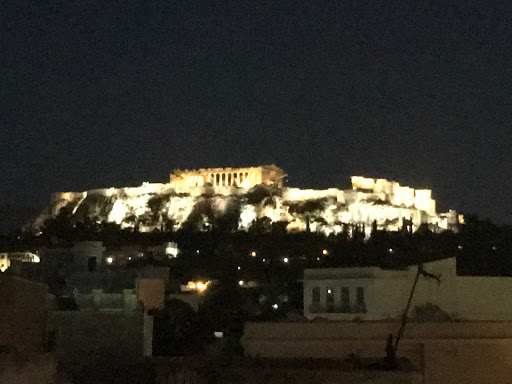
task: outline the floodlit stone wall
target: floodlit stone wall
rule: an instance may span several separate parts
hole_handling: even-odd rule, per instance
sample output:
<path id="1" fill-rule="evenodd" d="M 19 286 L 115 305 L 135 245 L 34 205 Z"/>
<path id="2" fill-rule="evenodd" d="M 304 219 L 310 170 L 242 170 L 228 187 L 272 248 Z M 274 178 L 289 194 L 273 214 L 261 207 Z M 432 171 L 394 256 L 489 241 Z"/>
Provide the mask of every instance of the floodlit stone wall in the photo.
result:
<path id="1" fill-rule="evenodd" d="M 414 189 L 406 186 L 402 186 L 398 183 L 393 181 L 389 181 L 385 179 L 375 179 L 356 176 L 351 177 L 353 190 L 363 190 L 372 194 L 377 195 L 395 206 L 415 207 L 416 209 L 424 211 L 431 215 L 434 215 L 436 211 L 435 201 L 431 198 L 431 190 L 425 189 Z"/>
<path id="2" fill-rule="evenodd" d="M 86 217 L 101 222 L 115 223 L 124 228 L 136 228 L 144 233 L 172 225 L 172 230 L 178 230 L 192 217 L 201 217 L 200 230 L 207 230 L 212 227 L 212 222 L 234 207 L 240 212 L 238 230 L 248 230 L 255 220 L 266 216 L 273 222 L 288 221 L 287 231 L 305 231 L 309 220 L 309 230 L 327 235 L 339 233 L 354 225 L 364 228 L 367 237 L 375 223 L 380 230 L 397 231 L 401 229 L 405 220 L 412 221 L 414 231 L 422 224 L 428 224 L 432 230 L 455 229 L 460 220 L 455 211 L 438 215 L 430 190 L 409 188 L 384 179 L 372 179 L 355 176 L 351 179 L 353 188 L 345 190 L 334 188 L 319 190 L 282 187 L 284 172 L 278 167 L 273 165 L 249 168 L 211 168 L 188 171 L 175 171 L 171 176 L 171 182 L 167 184 L 145 183 L 141 187 L 101 189 L 77 193 L 69 192 L 53 194 L 50 204 L 27 229 L 37 231 L 42 228 L 46 220 L 57 217 L 61 211 L 82 218 Z M 268 195 L 256 202 L 248 198 L 256 185 L 279 187 L 267 189 Z M 196 209 L 199 205 L 210 207 L 214 217 L 207 217 Z"/>

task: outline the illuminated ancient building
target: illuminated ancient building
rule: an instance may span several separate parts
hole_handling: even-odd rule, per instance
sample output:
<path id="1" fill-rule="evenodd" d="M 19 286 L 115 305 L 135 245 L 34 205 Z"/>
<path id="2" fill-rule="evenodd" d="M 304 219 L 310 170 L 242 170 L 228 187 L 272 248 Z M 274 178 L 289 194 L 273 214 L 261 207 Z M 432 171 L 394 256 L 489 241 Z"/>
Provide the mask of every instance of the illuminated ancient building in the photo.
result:
<path id="1" fill-rule="evenodd" d="M 448 229 L 455 230 L 464 219 L 452 210 L 445 213 L 437 213 L 431 190 L 410 188 L 393 181 L 355 176 L 351 177 L 352 187 L 348 189 L 330 188 L 321 190 L 296 188 L 282 186 L 286 175 L 282 169 L 274 165 L 243 168 L 204 168 L 192 170 L 176 170 L 171 174 L 169 183 L 144 183 L 138 187 L 97 189 L 83 192 L 54 193 L 49 205 L 28 228 L 38 232 L 48 218 L 56 217 L 64 206 L 72 215 L 76 213 L 98 221 L 115 223 L 124 228 L 137 228 L 143 233 L 163 228 L 172 222 L 172 230 L 178 230 L 183 224 L 195 219 L 199 222 L 192 224 L 202 231 L 212 227 L 213 222 L 226 213 L 228 207 L 237 206 L 239 211 L 238 230 L 248 230 L 255 221 L 264 217 L 274 222 L 286 222 L 286 229 L 290 232 L 310 231 L 323 233 L 327 235 L 340 233 L 357 227 L 369 236 L 373 228 L 380 230 L 397 231 L 409 226 L 416 231 L 423 223 L 436 232 Z M 259 204 L 248 198 L 251 188 L 259 185 L 273 187 Z M 208 204 L 211 208 L 210 216 L 193 214 L 197 204 Z"/>
<path id="2" fill-rule="evenodd" d="M 258 184 L 271 185 L 279 187 L 283 187 L 283 180 L 286 175 L 282 169 L 274 165 L 265 165 L 261 166 L 244 168 L 204 168 L 193 170 L 175 170 L 170 176 L 170 183 L 178 187 L 199 187 L 203 186 L 207 183 L 214 187 L 229 186 L 235 186 L 245 188 L 251 188 Z"/>
<path id="3" fill-rule="evenodd" d="M 359 190 L 363 192 L 371 193 L 378 197 L 384 201 L 389 201 L 392 205 L 397 206 L 413 207 L 431 214 L 435 214 L 436 210 L 435 200 L 431 199 L 431 190 L 423 189 L 414 189 L 406 186 L 402 186 L 398 183 L 393 181 L 389 181 L 385 179 L 376 179 L 357 176 L 352 176 L 351 181 L 354 190 Z"/>

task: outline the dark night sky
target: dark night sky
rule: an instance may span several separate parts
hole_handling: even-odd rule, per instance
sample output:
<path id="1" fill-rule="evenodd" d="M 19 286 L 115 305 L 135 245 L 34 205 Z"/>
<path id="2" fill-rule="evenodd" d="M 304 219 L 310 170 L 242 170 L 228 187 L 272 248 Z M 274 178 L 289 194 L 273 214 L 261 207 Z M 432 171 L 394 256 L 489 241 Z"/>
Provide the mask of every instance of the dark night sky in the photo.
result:
<path id="1" fill-rule="evenodd" d="M 142 181 L 165 182 L 171 169 L 277 163 L 289 174 L 288 185 L 318 188 L 348 186 L 351 174 L 393 179 L 413 187 L 431 187 L 441 209 L 453 208 L 498 222 L 512 223 L 511 173 L 512 153 L 512 18 L 510 1 L 313 1 L 303 4 L 297 1 L 218 1 L 216 5 L 198 1 L 17 1 L 2 5 L 0 87 L 0 204 L 42 205 L 52 192 L 115 186 L 139 185 Z"/>

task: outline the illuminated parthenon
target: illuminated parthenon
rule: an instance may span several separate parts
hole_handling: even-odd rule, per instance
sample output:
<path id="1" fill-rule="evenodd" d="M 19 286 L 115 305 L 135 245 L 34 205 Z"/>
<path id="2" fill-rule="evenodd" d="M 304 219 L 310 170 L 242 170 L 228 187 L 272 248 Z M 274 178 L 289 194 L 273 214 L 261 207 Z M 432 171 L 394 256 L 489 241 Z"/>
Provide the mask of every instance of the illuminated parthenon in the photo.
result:
<path id="1" fill-rule="evenodd" d="M 244 188 L 251 188 L 258 184 L 262 184 L 282 187 L 285 174 L 282 169 L 274 165 L 264 165 L 264 166 L 241 168 L 204 168 L 193 170 L 175 170 L 170 176 L 170 183 L 176 186 L 192 188 L 204 186 L 207 183 L 214 187 L 221 187 L 234 186 Z"/>
<path id="2" fill-rule="evenodd" d="M 133 217 L 155 217 L 150 220 L 144 219 L 144 224 L 137 224 L 141 232 L 152 231 L 163 226 L 167 219 L 171 219 L 176 230 L 189 220 L 196 204 L 207 199 L 215 210 L 215 217 L 221 217 L 231 202 L 241 205 L 238 229 L 248 230 L 255 221 L 266 216 L 273 222 L 287 222 L 287 230 L 291 232 L 307 230 L 320 231 L 326 234 L 341 233 L 347 225 L 363 225 L 368 237 L 373 227 L 390 231 L 397 231 L 403 228 L 404 220 L 411 222 L 414 230 L 427 223 L 434 231 L 455 228 L 464 219 L 453 210 L 438 214 L 431 190 L 427 189 L 414 189 L 386 179 L 355 176 L 351 177 L 352 189 L 331 188 L 319 190 L 288 187 L 283 186 L 286 175 L 283 170 L 275 165 L 264 165 L 254 167 L 232 168 L 205 168 L 189 170 L 174 170 L 168 183 L 144 183 L 138 187 L 110 188 L 78 192 L 52 193 L 51 205 L 30 225 L 33 230 L 39 230 L 49 218 L 55 218 L 64 206 L 74 215 L 80 207 L 81 212 L 88 212 L 89 217 L 118 224 L 123 228 L 135 228 Z M 280 190 L 267 194 L 273 203 L 254 206 L 247 197 L 250 189 L 258 185 L 269 186 Z M 314 210 L 305 212 L 304 207 L 308 201 L 314 202 Z M 155 213 L 155 205 L 149 202 L 162 201 Z"/>

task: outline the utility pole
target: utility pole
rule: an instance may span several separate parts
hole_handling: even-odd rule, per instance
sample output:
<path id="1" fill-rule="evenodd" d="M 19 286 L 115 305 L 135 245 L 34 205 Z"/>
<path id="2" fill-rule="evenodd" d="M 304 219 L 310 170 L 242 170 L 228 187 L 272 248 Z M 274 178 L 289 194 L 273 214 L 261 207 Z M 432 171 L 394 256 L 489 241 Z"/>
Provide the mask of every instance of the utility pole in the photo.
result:
<path id="1" fill-rule="evenodd" d="M 389 369 L 395 369 L 397 366 L 396 355 L 400 341 L 404 334 L 410 308 L 419 279 L 420 275 L 437 280 L 438 283 L 440 283 L 440 277 L 427 272 L 423 269 L 423 265 L 420 263 L 417 268 L 417 272 L 412 286 L 406 306 L 402 314 L 400 327 L 394 344 L 393 343 L 393 335 L 391 334 L 388 335 L 386 350 L 386 356 L 385 360 L 387 364 Z"/>

